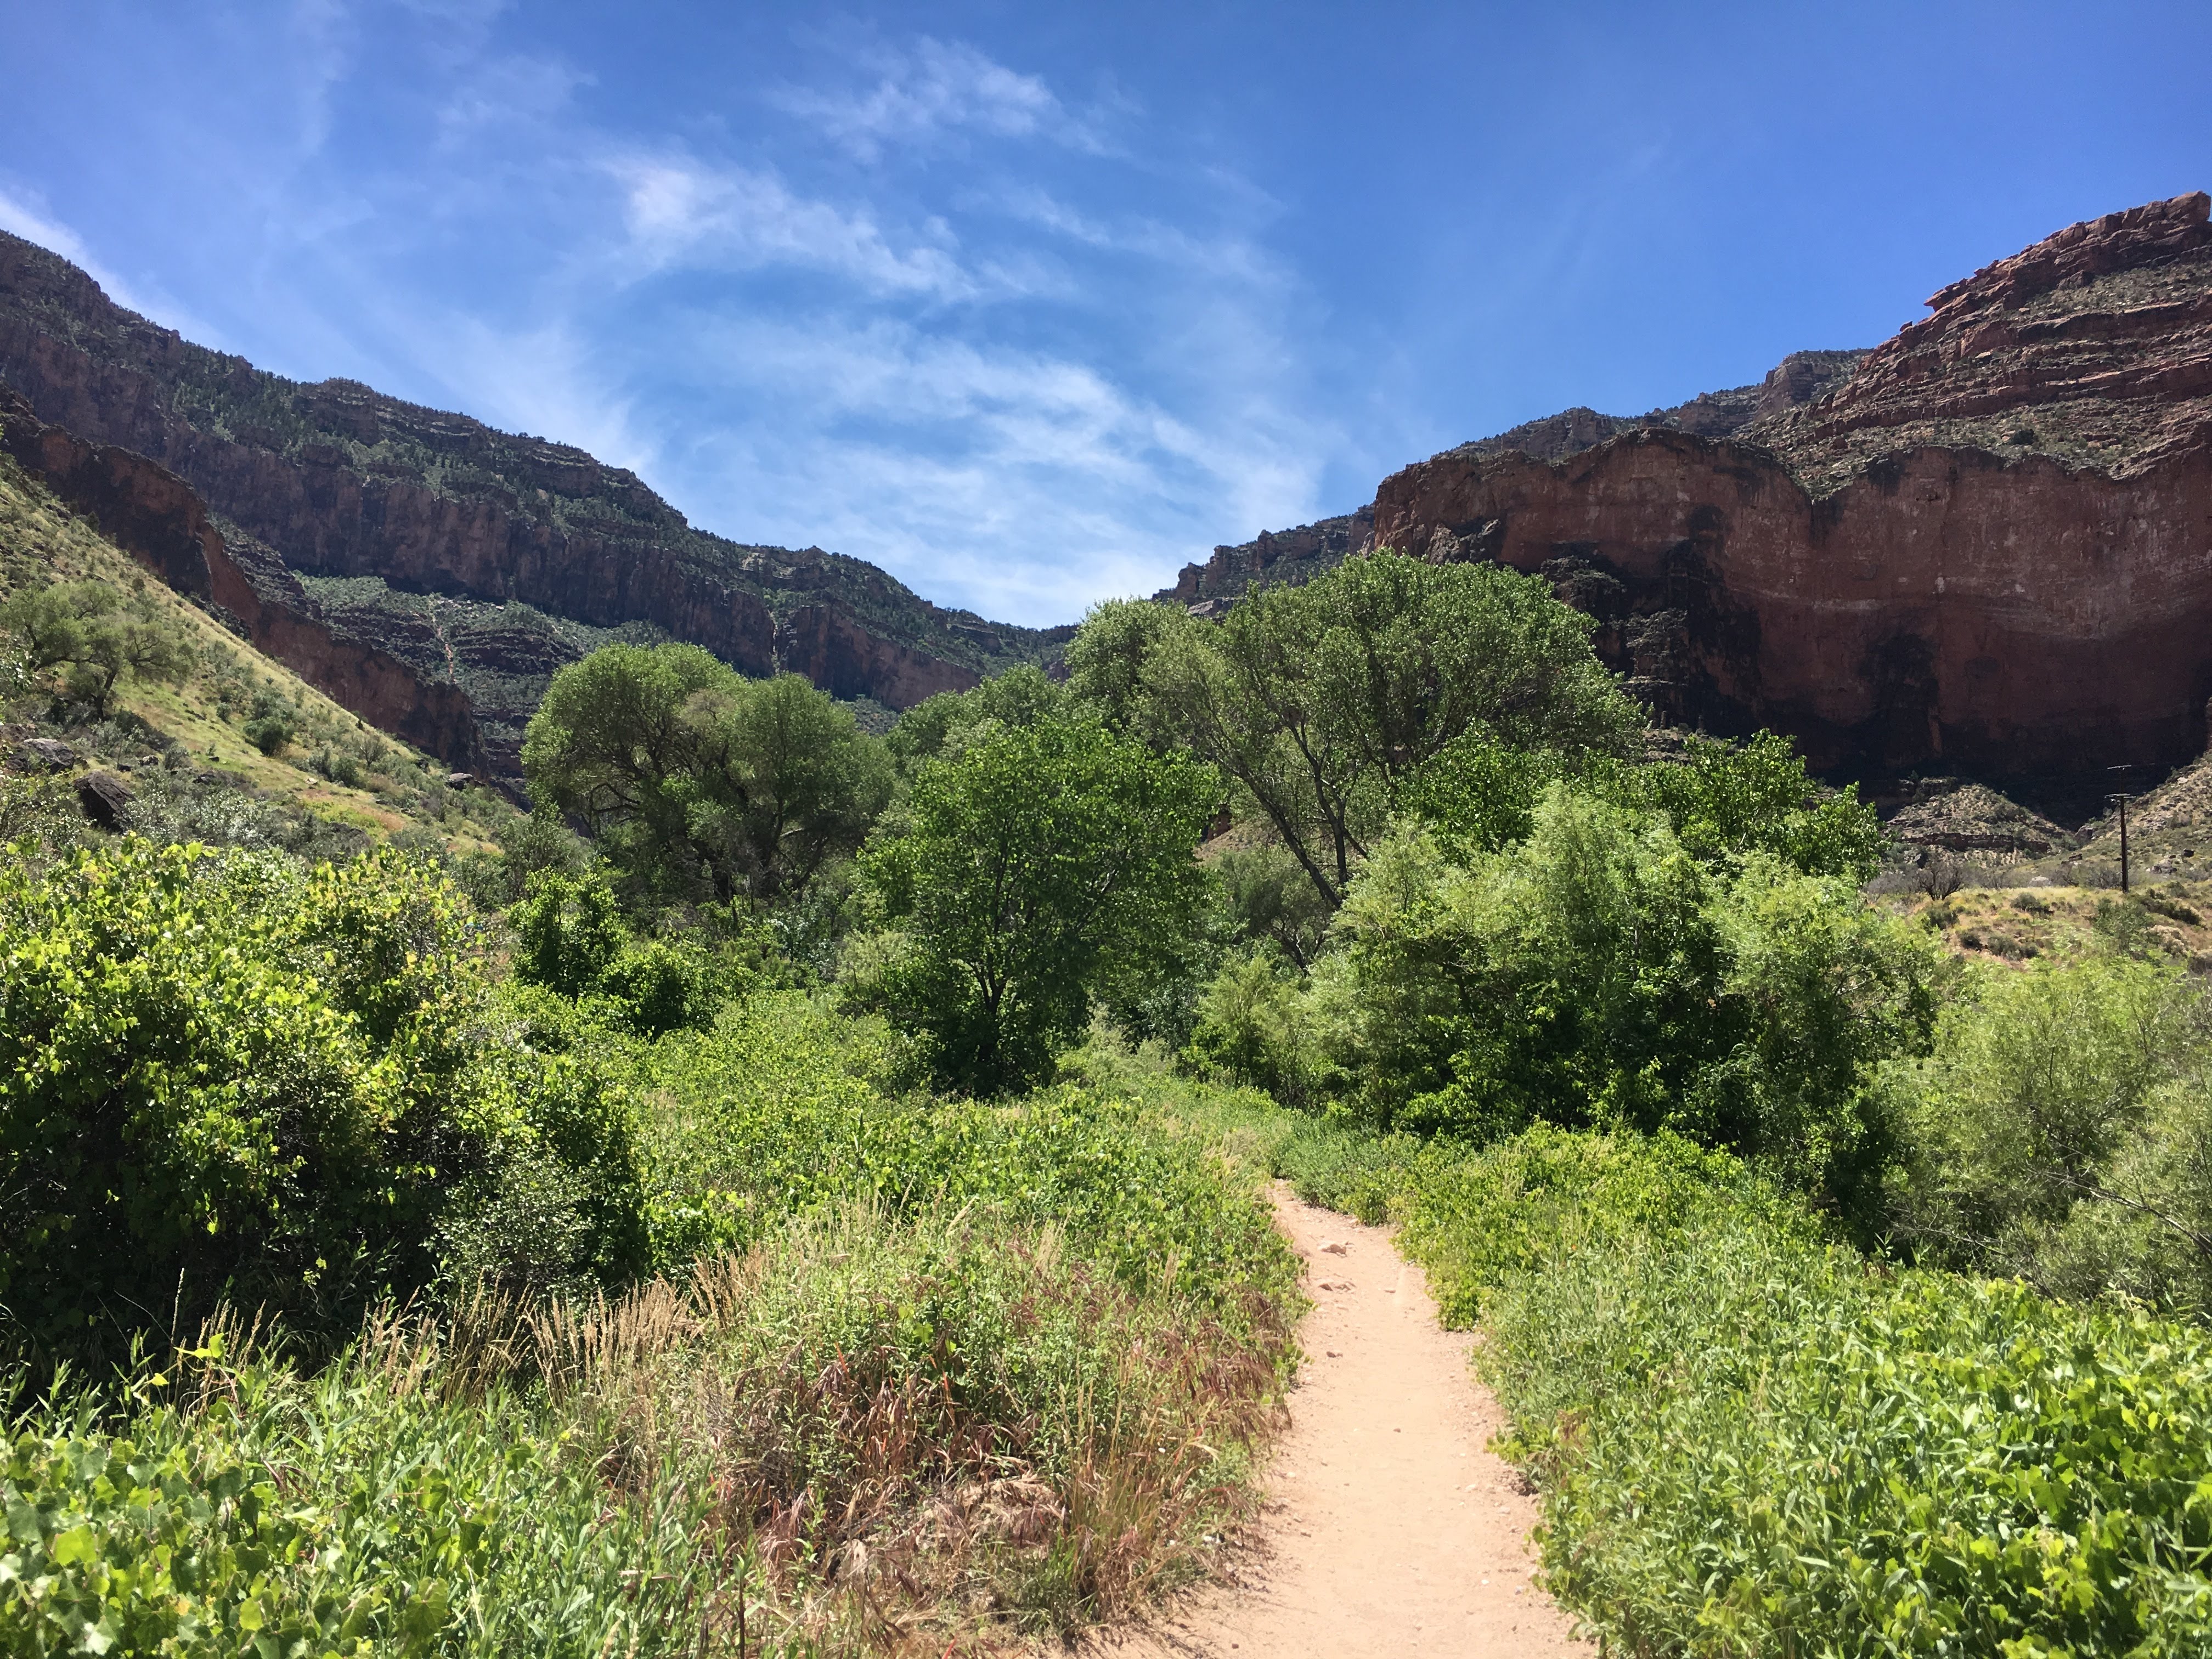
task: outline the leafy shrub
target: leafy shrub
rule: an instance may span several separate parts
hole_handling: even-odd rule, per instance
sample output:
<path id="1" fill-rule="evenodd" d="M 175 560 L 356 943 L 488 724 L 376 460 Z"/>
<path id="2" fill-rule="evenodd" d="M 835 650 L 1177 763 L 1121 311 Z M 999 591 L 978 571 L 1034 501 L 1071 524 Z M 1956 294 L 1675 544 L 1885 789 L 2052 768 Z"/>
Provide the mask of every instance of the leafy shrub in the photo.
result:
<path id="1" fill-rule="evenodd" d="M 221 1297 L 271 1307 L 323 1331 L 386 1286 L 405 1292 L 435 1273 L 438 1230 L 453 1194 L 533 1146 L 556 1159 L 607 1160 L 621 1134 L 571 1135 L 572 1118 L 616 1109 L 532 1054 L 483 1044 L 484 981 L 468 907 L 435 872 L 388 852 L 307 872 L 272 858 L 153 846 L 134 836 L 102 853 L 78 852 L 40 877 L 20 867 L 0 872 L 0 1182 L 19 1221 L 0 1242 L 0 1292 L 17 1339 L 55 1352 L 118 1352 L 137 1329 L 187 1329 Z M 627 1222 L 604 1204 L 584 1218 L 592 1260 L 612 1265 L 639 1251 L 619 1238 L 640 1227 L 635 1192 Z"/>
<path id="2" fill-rule="evenodd" d="M 526 879 L 524 896 L 509 915 L 518 939 L 514 966 L 517 978 L 573 999 L 593 992 L 625 945 L 628 937 L 615 896 L 602 876 L 571 874 L 556 867 L 533 871 Z"/>
<path id="3" fill-rule="evenodd" d="M 1188 1053 L 1200 1066 L 1259 1087 L 1285 1105 L 1298 1109 L 1315 1103 L 1323 1061 L 1312 1038 L 1296 981 L 1285 974 L 1268 953 L 1256 952 L 1230 962 L 1200 994 Z"/>
<path id="4" fill-rule="evenodd" d="M 550 867 L 535 871 L 526 880 L 526 896 L 508 914 L 518 939 L 514 965 L 516 980 L 571 1000 L 589 1000 L 591 1018 L 644 1036 L 710 1024 L 718 997 L 714 969 L 704 951 L 694 943 L 662 940 L 632 941 L 619 914 L 617 899 L 604 877 L 596 872 L 580 875 Z M 750 977 L 734 962 L 725 962 L 722 993 L 740 989 Z"/>
<path id="5" fill-rule="evenodd" d="M 331 781 L 348 787 L 362 787 L 365 773 L 357 757 L 342 750 L 327 745 L 319 750 L 313 762 L 314 769 Z"/>
<path id="6" fill-rule="evenodd" d="M 1534 1123 L 1675 1130 L 1703 1144 L 1734 1148 L 1856 1215 L 1868 1212 L 1889 1152 L 1886 1124 L 1861 1098 L 1875 1060 L 1919 1046 L 1932 1015 L 1932 952 L 1909 927 L 1865 906 L 1847 878 L 1806 874 L 1757 849 L 1718 872 L 1687 855 L 1661 819 L 1553 784 L 1539 799 L 1526 840 L 1455 865 L 1426 834 L 1401 835 L 1377 848 L 1337 919 L 1342 966 L 1309 986 L 1308 1021 L 1345 1077 L 1361 1079 L 1352 1103 L 1369 1125 L 1483 1143 Z"/>
<path id="7" fill-rule="evenodd" d="M 611 963 L 599 978 L 598 991 L 619 1006 L 621 1021 L 641 1036 L 652 1036 L 685 1027 L 702 1027 L 710 1023 L 716 996 L 704 953 L 674 942 L 655 939 L 632 945 Z"/>
<path id="8" fill-rule="evenodd" d="M 266 687 L 255 694 L 250 714 L 242 728 L 246 739 L 264 755 L 274 756 L 281 754 L 294 738 L 299 714 L 295 707 L 280 694 Z"/>
<path id="9" fill-rule="evenodd" d="M 1881 1080 L 1887 1112 L 1899 1126 L 1906 1161 L 1895 1192 L 1892 1224 L 1903 1243 L 1954 1267 L 2024 1275 L 2050 1292 L 2088 1297 L 2115 1289 L 2160 1307 L 2201 1311 L 2212 1305 L 2212 1013 L 2197 984 L 2175 967 L 2117 954 L 1977 975 L 1942 1015 L 1929 1058 L 1893 1061 Z"/>

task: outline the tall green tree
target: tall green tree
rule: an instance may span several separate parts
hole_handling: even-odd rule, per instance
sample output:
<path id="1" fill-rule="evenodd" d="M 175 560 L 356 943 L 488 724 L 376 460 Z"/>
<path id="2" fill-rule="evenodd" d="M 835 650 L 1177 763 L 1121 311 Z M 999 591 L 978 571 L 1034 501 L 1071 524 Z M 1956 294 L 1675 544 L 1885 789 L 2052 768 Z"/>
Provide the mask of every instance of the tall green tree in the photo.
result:
<path id="1" fill-rule="evenodd" d="M 926 1036 L 941 1081 L 981 1096 L 1035 1084 L 1049 1074 L 1057 1048 L 1083 1030 L 1094 991 L 1117 965 L 1176 945 L 1189 932 L 1204 885 L 1194 854 L 1218 792 L 1206 769 L 1185 755 L 1159 755 L 1087 720 L 1057 719 L 1000 729 L 954 758 L 927 765 L 917 777 L 902 833 L 881 833 L 863 854 L 863 872 L 891 926 L 873 981 L 876 995 L 897 1018 Z"/>
<path id="2" fill-rule="evenodd" d="M 953 756 L 1002 727 L 1031 726 L 1060 713 L 1068 692 L 1032 665 L 1021 665 L 991 678 L 968 691 L 938 693 L 903 713 L 888 736 L 887 744 L 896 763 L 909 773 L 929 760 Z"/>
<path id="3" fill-rule="evenodd" d="M 831 858 L 855 850 L 890 795 L 890 766 L 881 743 L 858 730 L 851 713 L 795 675 L 749 682 L 697 646 L 608 647 L 558 672 L 526 732 L 522 758 L 534 798 L 587 826 L 612 862 L 634 878 L 668 891 L 709 888 L 716 897 L 770 901 L 805 888 Z"/>
<path id="4" fill-rule="evenodd" d="M 1433 565 L 1385 550 L 1355 558 L 1306 586 L 1269 588 L 1248 596 L 1215 628 L 1159 606 L 1113 605 L 1094 612 L 1069 650 L 1072 691 L 1097 706 L 1109 722 L 1158 744 L 1185 744 L 1230 775 L 1300 864 L 1328 906 L 1340 904 L 1355 866 L 1385 830 L 1406 783 L 1453 741 L 1474 732 L 1492 744 L 1575 755 L 1623 753 L 1642 722 L 1640 714 L 1591 651 L 1591 619 L 1557 601 L 1543 581 L 1492 565 Z"/>

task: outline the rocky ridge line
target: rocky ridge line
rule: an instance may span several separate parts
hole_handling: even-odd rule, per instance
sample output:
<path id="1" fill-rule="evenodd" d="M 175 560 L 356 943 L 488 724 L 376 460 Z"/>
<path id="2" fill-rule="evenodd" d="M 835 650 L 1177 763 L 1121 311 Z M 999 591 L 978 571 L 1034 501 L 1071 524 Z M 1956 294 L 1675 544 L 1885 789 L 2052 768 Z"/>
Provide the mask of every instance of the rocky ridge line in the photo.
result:
<path id="1" fill-rule="evenodd" d="M 822 551 L 743 545 L 696 530 L 629 471 L 606 466 L 584 451 L 404 403 L 347 380 L 301 386 L 192 343 L 113 304 L 85 272 L 34 245 L 0 234 L 0 377 L 21 393 L 42 423 L 151 459 L 189 483 L 225 524 L 269 550 L 294 577 L 357 584 L 328 617 L 333 635 L 404 661 L 421 677 L 469 692 L 495 769 L 514 775 L 520 726 L 553 669 L 582 653 L 580 635 L 628 629 L 701 643 L 748 674 L 798 671 L 834 694 L 898 708 L 1014 663 L 1048 659 L 1069 631 L 1024 629 L 936 606 L 866 562 Z M 450 598 L 479 624 L 487 608 L 521 607 L 495 625 L 472 626 L 453 639 L 453 654 L 425 655 L 419 636 L 422 596 Z"/>

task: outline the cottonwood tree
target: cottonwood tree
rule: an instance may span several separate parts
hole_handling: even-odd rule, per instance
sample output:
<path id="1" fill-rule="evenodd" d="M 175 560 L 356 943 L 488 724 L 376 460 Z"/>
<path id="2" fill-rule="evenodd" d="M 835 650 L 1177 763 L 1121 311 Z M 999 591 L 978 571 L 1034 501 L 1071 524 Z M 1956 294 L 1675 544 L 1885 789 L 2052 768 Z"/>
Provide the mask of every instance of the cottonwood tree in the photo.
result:
<path id="1" fill-rule="evenodd" d="M 831 858 L 855 850 L 890 795 L 890 766 L 881 743 L 858 730 L 851 713 L 794 674 L 749 682 L 700 647 L 608 647 L 558 672 L 526 732 L 522 758 L 533 797 L 588 827 L 611 862 L 633 878 L 667 891 L 709 887 L 718 899 L 776 900 L 805 890 Z"/>
<path id="2" fill-rule="evenodd" d="M 1624 753 L 1643 718 L 1590 649 L 1591 619 L 1558 601 L 1543 581 L 1493 565 L 1429 563 L 1387 550 L 1353 558 L 1314 582 L 1249 594 L 1216 628 L 1159 606 L 1125 601 L 1094 611 L 1068 651 L 1072 691 L 1098 707 L 1106 721 L 1158 745 L 1184 744 L 1227 773 L 1293 855 L 1330 908 L 1340 903 L 1354 866 L 1387 826 L 1403 787 L 1449 744 L 1473 732 L 1503 747 L 1583 753 Z"/>
<path id="3" fill-rule="evenodd" d="M 1000 728 L 954 758 L 927 765 L 918 775 L 901 833 L 881 832 L 862 855 L 862 870 L 888 923 L 866 993 L 927 1040 L 940 1082 L 982 1096 L 1035 1084 L 1049 1074 L 1057 1048 L 1083 1030 L 1094 991 L 1118 965 L 1179 943 L 1190 929 L 1205 879 L 1193 854 L 1219 791 L 1206 769 L 1185 754 L 1158 754 L 1086 720 L 1061 718 Z"/>

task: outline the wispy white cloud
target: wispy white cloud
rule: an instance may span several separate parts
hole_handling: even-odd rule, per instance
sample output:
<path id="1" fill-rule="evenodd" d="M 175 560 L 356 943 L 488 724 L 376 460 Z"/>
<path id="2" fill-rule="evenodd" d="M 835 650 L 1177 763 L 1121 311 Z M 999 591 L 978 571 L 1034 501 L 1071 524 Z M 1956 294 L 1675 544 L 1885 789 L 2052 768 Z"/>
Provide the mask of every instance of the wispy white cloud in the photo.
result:
<path id="1" fill-rule="evenodd" d="M 353 59 L 354 14 L 346 0 L 293 0 L 283 29 L 292 48 L 295 80 L 290 90 L 297 109 L 296 145 L 302 155 L 319 151 L 327 141 L 334 121 L 333 93 L 344 81 Z"/>
<path id="2" fill-rule="evenodd" d="M 693 374 L 739 387 L 778 418 L 665 441 L 654 470 L 709 523 L 756 526 L 750 537 L 814 542 L 884 563 L 934 596 L 1015 621 L 1068 621 L 1097 599 L 1154 589 L 1211 542 L 1214 526 L 1274 523 L 1286 512 L 1312 516 L 1313 454 L 1324 434 L 1293 416 L 1220 426 L 1173 410 L 1086 363 L 1054 354 L 946 339 L 881 317 L 834 329 L 740 317 L 691 319 L 685 332 Z"/>
<path id="3" fill-rule="evenodd" d="M 1105 148 L 1094 124 L 1071 112 L 1042 78 L 1014 70 L 966 44 L 921 37 L 904 50 L 877 46 L 863 58 L 876 76 L 872 85 L 848 90 L 785 86 L 771 94 L 774 104 L 810 123 L 820 134 L 863 160 L 877 160 L 889 145 L 919 145 L 941 134 L 967 132 L 1000 138 L 1040 137 L 1085 150 Z"/>
<path id="4" fill-rule="evenodd" d="M 772 170 L 732 166 L 710 167 L 674 152 L 656 155 L 619 155 L 602 164 L 620 185 L 629 250 L 648 270 L 676 266 L 744 270 L 785 265 L 841 276 L 873 293 L 955 300 L 977 297 L 985 285 L 959 263 L 955 237 L 941 219 L 925 222 L 923 236 L 896 246 L 866 207 L 843 207 L 795 192 Z"/>
<path id="5" fill-rule="evenodd" d="M 1071 620 L 1097 598 L 1153 590 L 1214 543 L 1314 515 L 1323 463 L 1342 436 L 1310 396 L 1305 289 L 1264 236 L 1275 205 L 1170 154 L 1118 155 L 1054 87 L 960 43 L 924 39 L 861 52 L 858 82 L 774 91 L 770 112 L 684 106 L 599 118 L 618 92 L 535 42 L 518 53 L 495 0 L 310 0 L 270 59 L 267 142 L 204 146 L 208 167 L 230 172 L 205 222 L 239 253 L 208 289 L 268 365 L 308 380 L 346 373 L 404 396 L 573 444 L 635 470 L 696 523 L 743 541 L 820 545 L 878 562 L 932 598 L 1026 623 Z M 96 270 L 83 242 L 22 195 L 0 198 L 0 219 Z M 933 147 L 930 169 L 854 167 L 897 147 Z M 405 111 L 404 137 L 352 129 Z M 414 76 L 379 103 L 367 76 Z"/>
<path id="6" fill-rule="evenodd" d="M 441 102 L 438 117 L 441 147 L 449 150 L 483 137 L 490 129 L 539 127 L 567 111 L 578 88 L 589 84 L 592 76 L 556 57 L 518 54 L 496 58 L 471 67 Z"/>

